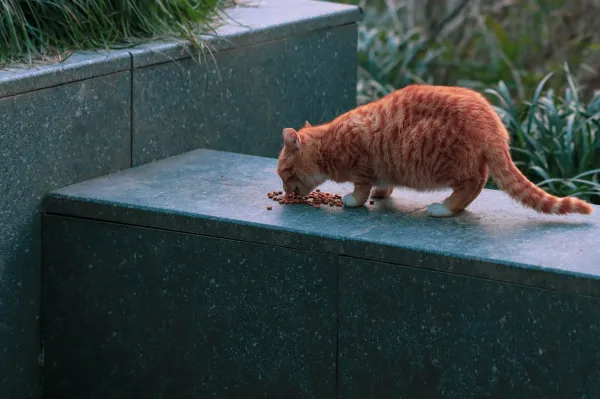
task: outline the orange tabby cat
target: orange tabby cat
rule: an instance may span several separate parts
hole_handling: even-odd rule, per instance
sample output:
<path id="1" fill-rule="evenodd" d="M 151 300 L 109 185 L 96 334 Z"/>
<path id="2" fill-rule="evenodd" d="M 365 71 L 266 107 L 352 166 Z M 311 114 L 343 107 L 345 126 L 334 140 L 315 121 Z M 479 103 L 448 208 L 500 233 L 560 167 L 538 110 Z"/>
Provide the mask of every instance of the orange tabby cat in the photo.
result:
<path id="1" fill-rule="evenodd" d="M 454 192 L 441 203 L 430 204 L 428 214 L 435 217 L 451 217 L 466 208 L 481 192 L 488 178 L 488 170 L 498 187 L 520 203 L 541 213 L 554 214 L 580 213 L 591 214 L 594 210 L 588 203 L 573 197 L 560 198 L 550 195 L 529 181 L 513 163 L 509 150 L 509 135 L 501 120 L 487 100 L 477 92 L 465 88 L 424 85 L 412 85 L 341 115 L 328 123 L 313 127 L 308 122 L 297 132 L 290 127 L 283 130 L 284 146 L 278 159 L 278 171 L 286 193 L 295 192 L 304 196 L 326 180 L 354 183 L 354 191 L 343 198 L 344 205 L 349 207 L 362 206 L 370 197 L 381 198 L 389 197 L 394 187 L 406 187 L 423 191 L 450 187 Z"/>

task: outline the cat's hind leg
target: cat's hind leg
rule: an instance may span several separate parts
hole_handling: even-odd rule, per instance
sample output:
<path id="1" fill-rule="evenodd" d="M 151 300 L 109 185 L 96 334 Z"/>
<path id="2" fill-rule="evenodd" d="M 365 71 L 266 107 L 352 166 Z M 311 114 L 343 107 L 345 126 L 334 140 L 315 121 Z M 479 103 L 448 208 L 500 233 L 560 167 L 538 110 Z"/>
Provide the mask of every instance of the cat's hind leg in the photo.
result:
<path id="1" fill-rule="evenodd" d="M 367 184 L 355 184 L 353 193 L 346 194 L 343 198 L 343 204 L 348 207 L 356 207 L 363 206 L 368 199 L 371 190 L 371 186 Z"/>
<path id="2" fill-rule="evenodd" d="M 377 199 L 382 199 L 390 197 L 393 191 L 393 187 L 374 187 L 371 192 L 371 197 Z"/>
<path id="3" fill-rule="evenodd" d="M 467 180 L 453 186 L 453 193 L 441 203 L 435 203 L 428 206 L 428 215 L 435 217 L 450 217 L 455 215 L 466 208 L 479 194 L 483 188 L 485 182 L 481 176 Z"/>
<path id="4" fill-rule="evenodd" d="M 477 188 L 472 194 L 469 200 L 464 202 L 461 206 L 462 209 L 466 209 L 479 195 L 482 191 L 486 184 L 488 179 L 488 167 L 486 163 L 483 163 L 480 169 L 481 176 L 480 179 L 479 184 Z"/>

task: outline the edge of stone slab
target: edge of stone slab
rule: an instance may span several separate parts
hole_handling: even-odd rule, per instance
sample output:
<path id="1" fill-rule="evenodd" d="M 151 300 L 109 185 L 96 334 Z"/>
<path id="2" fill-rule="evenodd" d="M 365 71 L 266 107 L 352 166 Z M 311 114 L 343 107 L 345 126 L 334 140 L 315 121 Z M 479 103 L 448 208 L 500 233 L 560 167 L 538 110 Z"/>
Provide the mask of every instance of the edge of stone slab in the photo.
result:
<path id="1" fill-rule="evenodd" d="M 218 51 L 276 40 L 309 32 L 357 22 L 363 17 L 359 7 L 313 0 L 253 0 L 234 8 L 228 9 L 224 24 L 215 31 L 215 35 L 201 37 L 211 49 L 201 50 L 206 58 L 206 51 Z M 160 41 L 140 45 L 128 50 L 115 50 L 76 52 L 67 59 L 59 63 L 40 64 L 33 66 L 14 66 L 0 69 L 0 98 L 8 97 L 73 82 L 151 65 L 193 57 L 194 51 L 182 41 Z"/>
<path id="2" fill-rule="evenodd" d="M 16 66 L 0 69 L 0 98 L 12 96 L 59 85 L 124 71 L 131 69 L 131 56 L 127 51 L 119 50 L 111 51 L 88 51 L 75 53 L 63 62 L 43 64 L 32 66 Z"/>
<path id="3" fill-rule="evenodd" d="M 204 215 L 200 216 L 189 213 L 174 213 L 162 214 L 151 226 L 147 222 L 148 218 L 154 217 L 161 209 L 150 207 L 134 207 L 122 204 L 74 197 L 55 191 L 47 194 L 43 199 L 42 213 L 68 218 L 81 218 L 101 223 L 112 223 L 128 226 L 169 231 L 176 233 L 189 234 L 268 245 L 277 242 L 279 246 L 301 250 L 347 257 L 399 267 L 405 267 L 472 278 L 476 278 L 568 294 L 589 296 L 600 298 L 600 276 L 581 272 L 550 269 L 512 262 L 500 262 L 480 257 L 467 256 L 459 258 L 451 255 L 426 251 L 416 248 L 399 247 L 393 248 L 393 259 L 379 257 L 347 249 L 353 247 L 364 247 L 365 242 L 356 238 L 314 233 L 308 235 L 298 231 L 251 222 L 240 222 L 236 220 Z M 379 247 L 388 249 L 391 247 L 374 244 Z M 95 218 L 90 218 L 89 214 L 96 214 Z"/>
<path id="4" fill-rule="evenodd" d="M 362 11 L 360 7 L 323 1 L 305 0 L 254 0 L 233 8 L 227 9 L 226 23 L 217 29 L 214 35 L 205 35 L 201 36 L 209 48 L 201 49 L 188 48 L 184 42 L 172 41 L 155 42 L 141 45 L 130 50 L 132 57 L 133 68 L 140 68 L 156 64 L 190 58 L 196 53 L 202 58 L 206 58 L 209 51 L 219 51 L 272 41 L 315 31 L 358 22 L 362 19 Z"/>
<path id="5" fill-rule="evenodd" d="M 481 224 L 478 214 L 485 209 L 492 218 L 477 231 L 484 233 L 483 240 L 493 244 L 507 233 L 513 235 L 513 226 L 522 227 L 519 231 L 527 237 L 535 226 L 555 226 L 555 217 L 529 214 L 529 210 L 514 207 L 510 198 L 494 190 L 484 190 L 481 201 L 473 206 L 473 214 L 443 222 L 435 221 L 422 215 L 431 198 L 413 201 L 399 193 L 402 200 L 395 204 L 388 204 L 394 215 L 402 215 L 390 229 L 390 236 L 377 238 L 380 229 L 367 228 L 347 230 L 369 220 L 386 224 L 389 216 L 381 206 L 370 215 L 350 210 L 351 218 L 335 216 L 338 212 L 328 212 L 316 219 L 315 213 L 299 211 L 290 212 L 264 212 L 265 199 L 252 193 L 241 199 L 250 206 L 260 205 L 258 213 L 245 211 L 230 213 L 228 206 L 212 207 L 213 201 L 199 205 L 194 200 L 189 204 L 175 205 L 171 198 L 162 196 L 164 189 L 158 194 L 133 187 L 130 195 L 120 196 L 123 192 L 121 188 L 158 178 L 164 181 L 163 171 L 168 170 L 168 176 L 177 176 L 181 167 L 189 173 L 197 162 L 201 169 L 207 162 L 229 177 L 229 172 L 220 170 L 237 156 L 248 160 L 253 159 L 273 173 L 275 159 L 203 149 L 190 152 L 52 191 L 46 194 L 42 203 L 42 212 L 71 217 L 78 217 L 105 222 L 162 229 L 272 245 L 278 245 L 309 251 L 322 252 L 397 265 L 510 283 L 568 293 L 600 297 L 600 270 L 594 265 L 568 265 L 564 267 L 559 263 L 542 263 L 528 252 L 515 257 L 500 251 L 471 251 L 456 251 L 452 245 L 437 246 L 437 238 L 423 240 L 423 232 L 439 231 L 446 238 L 450 230 L 459 232 L 466 227 Z M 587 221 L 576 218 L 566 224 L 575 227 L 598 223 L 600 216 L 595 216 Z M 242 180 L 249 176 L 251 185 L 256 184 L 256 175 L 242 173 Z M 327 183 L 322 188 L 327 191 L 341 186 Z M 586 250 L 589 256 L 594 256 L 593 247 L 587 245 Z M 484 234 L 490 231 L 503 230 L 501 235 Z M 171 186 L 168 191 L 188 187 L 184 180 L 183 187 Z M 324 216 L 328 222 L 324 224 L 314 223 Z M 504 212 L 509 205 L 514 211 L 508 214 Z M 402 231 L 408 237 L 396 239 Z M 474 235 L 461 235 L 466 239 L 472 240 Z M 213 173 L 212 178 L 220 181 L 217 173 Z M 595 235 L 586 239 L 589 245 Z"/>

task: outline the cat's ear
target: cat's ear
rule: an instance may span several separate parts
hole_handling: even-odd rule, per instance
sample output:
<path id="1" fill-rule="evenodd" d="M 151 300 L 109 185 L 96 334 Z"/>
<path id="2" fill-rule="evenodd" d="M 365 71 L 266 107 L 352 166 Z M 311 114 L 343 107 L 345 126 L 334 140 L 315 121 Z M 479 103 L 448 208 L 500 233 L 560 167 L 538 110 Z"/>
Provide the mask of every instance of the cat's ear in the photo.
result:
<path id="1" fill-rule="evenodd" d="M 308 121 L 305 121 L 304 128 L 308 128 L 312 127 Z"/>
<path id="2" fill-rule="evenodd" d="M 299 149 L 300 145 L 300 140 L 298 135 L 296 131 L 292 128 L 284 128 L 282 133 L 285 146 L 290 149 L 296 150 Z"/>

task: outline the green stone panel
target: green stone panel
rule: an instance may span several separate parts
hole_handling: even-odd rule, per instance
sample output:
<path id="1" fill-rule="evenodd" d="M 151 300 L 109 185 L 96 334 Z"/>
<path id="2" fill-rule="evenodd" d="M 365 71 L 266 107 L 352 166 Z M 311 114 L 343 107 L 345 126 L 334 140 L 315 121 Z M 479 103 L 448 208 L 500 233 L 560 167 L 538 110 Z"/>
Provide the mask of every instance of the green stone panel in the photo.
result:
<path id="1" fill-rule="evenodd" d="M 120 72 L 109 75 L 12 96 L 0 98 L 0 398 L 13 399 L 39 397 L 40 361 L 39 323 L 40 269 L 40 220 L 39 209 L 42 196 L 51 190 L 130 167 L 130 72 Z M 87 66 L 91 71 L 70 70 L 68 78 L 83 77 L 88 73 L 98 72 L 96 63 Z M 40 83 L 56 82 L 57 77 L 50 79 L 47 69 L 40 72 Z M 0 89 L 6 84 L 15 89 L 22 86 L 12 85 L 0 80 Z"/>
<path id="2" fill-rule="evenodd" d="M 199 148 L 209 148 L 256 155 L 277 156 L 281 146 L 281 132 L 284 127 L 301 127 L 306 119 L 315 124 L 329 120 L 356 106 L 356 60 L 357 30 L 356 23 L 214 53 L 199 62 L 188 59 L 133 70 L 133 164 L 138 165 Z"/>
<path id="3" fill-rule="evenodd" d="M 63 399 L 150 398 L 334 398 L 336 386 L 337 257 L 309 252 L 174 232 L 47 215 L 44 219 L 44 285 L 43 289 L 45 367 L 44 386 L 46 397 Z"/>
<path id="4" fill-rule="evenodd" d="M 340 398 L 457 398 L 595 398 L 600 390 L 600 299 L 562 293 L 481 279 L 349 258 L 340 261 L 339 378 Z"/>

